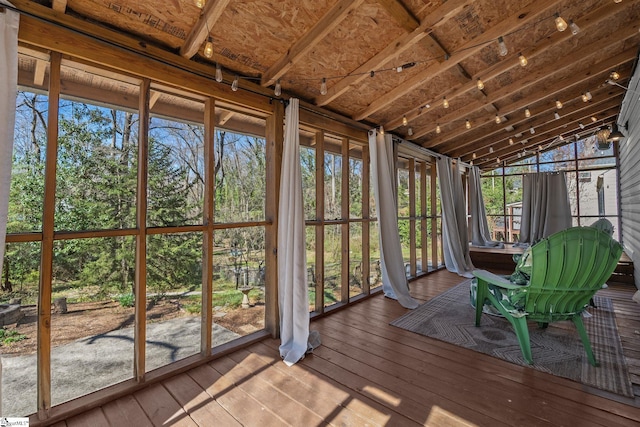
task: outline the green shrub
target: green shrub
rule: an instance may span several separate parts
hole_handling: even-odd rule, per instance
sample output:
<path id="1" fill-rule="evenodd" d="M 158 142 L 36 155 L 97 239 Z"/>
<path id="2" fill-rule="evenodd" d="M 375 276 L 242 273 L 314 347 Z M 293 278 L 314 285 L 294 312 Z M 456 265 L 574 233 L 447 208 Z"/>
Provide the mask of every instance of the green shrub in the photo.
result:
<path id="1" fill-rule="evenodd" d="M 5 346 L 9 344 L 23 340 L 27 338 L 27 336 L 18 332 L 14 330 L 7 330 L 3 328 L 0 328 L 0 346 Z"/>
<path id="2" fill-rule="evenodd" d="M 126 308 L 133 307 L 135 299 L 133 293 L 128 293 L 130 294 L 125 294 L 121 295 L 118 297 L 118 301 L 121 306 Z"/>

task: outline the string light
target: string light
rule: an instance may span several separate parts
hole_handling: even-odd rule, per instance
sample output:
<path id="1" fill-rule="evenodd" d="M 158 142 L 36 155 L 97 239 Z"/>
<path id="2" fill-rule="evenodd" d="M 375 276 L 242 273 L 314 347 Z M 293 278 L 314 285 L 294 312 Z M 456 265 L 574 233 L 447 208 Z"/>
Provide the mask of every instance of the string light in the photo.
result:
<path id="1" fill-rule="evenodd" d="M 614 3 L 618 4 L 622 2 L 622 0 L 614 0 Z"/>
<path id="2" fill-rule="evenodd" d="M 472 154 L 472 158 L 475 159 L 476 159 L 477 156 L 475 152 Z"/>
<path id="3" fill-rule="evenodd" d="M 413 131 L 412 127 L 409 127 L 407 131 L 407 133 L 410 137 L 411 136 L 413 135 Z"/>
<path id="4" fill-rule="evenodd" d="M 477 82 L 477 86 L 478 90 L 483 90 L 485 86 L 484 87 L 484 82 L 479 78 L 478 77 L 476 84 Z"/>
<path id="5" fill-rule="evenodd" d="M 518 58 L 521 66 L 524 67 L 528 64 L 528 61 L 526 57 L 521 53 L 520 53 Z"/>
<path id="6" fill-rule="evenodd" d="M 279 78 L 276 82 L 274 91 L 274 95 L 276 96 L 280 96 L 281 94 L 281 86 Z"/>
<path id="7" fill-rule="evenodd" d="M 466 119 L 465 125 L 466 129 L 470 129 L 471 127 L 471 121 L 470 123 L 469 119 Z"/>
<path id="8" fill-rule="evenodd" d="M 513 138 L 509 138 L 508 143 L 509 141 L 509 145 L 513 145 L 514 143 L 514 142 Z"/>
<path id="9" fill-rule="evenodd" d="M 583 93 L 581 96 L 582 101 L 586 103 L 589 100 L 586 94 L 587 93 Z"/>
<path id="10" fill-rule="evenodd" d="M 591 95 L 590 91 L 586 91 L 585 94 L 587 98 L 587 100 L 591 100 L 592 98 L 592 93 Z"/>
<path id="11" fill-rule="evenodd" d="M 439 124 L 437 124 L 436 127 L 435 132 L 436 130 L 436 134 L 440 134 L 441 132 L 441 128 Z"/>
<path id="12" fill-rule="evenodd" d="M 327 93 L 327 89 L 326 78 L 322 78 L 320 90 L 321 95 L 326 95 Z"/>
<path id="13" fill-rule="evenodd" d="M 578 34 L 580 31 L 581 30 L 579 26 L 572 20 L 570 20 L 569 23 L 569 28 L 570 28 L 572 33 L 574 36 Z"/>
<path id="14" fill-rule="evenodd" d="M 239 79 L 238 75 L 236 75 L 231 86 L 231 90 L 234 91 L 238 91 Z"/>
<path id="15" fill-rule="evenodd" d="M 402 119 L 402 122 L 403 126 L 407 126 L 408 124 L 408 120 L 405 114 Z"/>
<path id="16" fill-rule="evenodd" d="M 554 116 L 556 120 L 560 119 L 561 117 L 557 111 L 555 113 L 554 111 Z"/>
<path id="17" fill-rule="evenodd" d="M 205 4 L 205 0 L 194 0 L 194 2 L 195 6 L 201 9 L 203 8 Z"/>
<path id="18" fill-rule="evenodd" d="M 535 134 L 535 129 L 532 127 L 530 127 L 530 132 L 531 134 Z"/>
<path id="19" fill-rule="evenodd" d="M 443 108 L 447 109 L 448 107 L 449 109 L 449 103 L 447 99 L 446 100 L 446 96 L 444 96 L 443 99 Z"/>
<path id="20" fill-rule="evenodd" d="M 494 151 L 493 147 L 491 145 L 489 148 L 489 152 L 491 155 Z"/>
<path id="21" fill-rule="evenodd" d="M 496 163 L 499 164 L 500 164 L 500 159 L 498 156 L 496 159 Z"/>
<path id="22" fill-rule="evenodd" d="M 219 83 L 223 81 L 223 76 L 222 72 L 221 67 L 217 62 L 216 65 L 215 80 Z"/>
<path id="23" fill-rule="evenodd" d="M 557 109 L 562 109 L 563 107 L 563 105 L 561 101 L 557 99 L 556 98 L 555 104 Z"/>
<path id="24" fill-rule="evenodd" d="M 213 40 L 211 36 L 209 36 L 205 44 L 204 49 L 204 56 L 207 58 L 212 58 L 213 54 Z"/>
<path id="25" fill-rule="evenodd" d="M 557 13 L 554 14 L 555 19 L 554 19 L 556 27 L 556 29 L 560 32 L 564 32 L 567 28 L 567 22 Z"/>
<path id="26" fill-rule="evenodd" d="M 610 74 L 610 78 L 615 81 L 616 81 L 620 78 L 620 74 L 616 71 L 612 71 Z"/>
<path id="27" fill-rule="evenodd" d="M 501 119 L 498 114 L 496 114 L 495 119 L 496 124 L 500 124 L 501 123 Z"/>
<path id="28" fill-rule="evenodd" d="M 508 50 L 506 45 L 504 41 L 502 36 L 501 35 L 498 39 L 499 55 L 501 56 L 505 56 L 508 54 Z"/>
<path id="29" fill-rule="evenodd" d="M 525 117 L 528 118 L 531 116 L 531 113 L 528 107 L 526 107 L 524 113 L 525 113 Z"/>

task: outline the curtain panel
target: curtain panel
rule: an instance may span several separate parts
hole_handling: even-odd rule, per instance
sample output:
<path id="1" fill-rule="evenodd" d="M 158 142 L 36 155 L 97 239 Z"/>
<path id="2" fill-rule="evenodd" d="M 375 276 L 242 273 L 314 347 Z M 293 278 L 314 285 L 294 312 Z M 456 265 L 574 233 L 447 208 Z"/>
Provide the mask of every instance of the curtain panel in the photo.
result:
<path id="1" fill-rule="evenodd" d="M 308 348 L 309 328 L 309 300 L 307 287 L 305 231 L 299 141 L 299 99 L 291 98 L 285 112 L 285 123 L 280 191 L 279 195 L 278 248 L 277 260 L 278 268 L 278 293 L 281 343 L 279 350 L 284 363 L 291 366 L 303 358 Z"/>
<path id="2" fill-rule="evenodd" d="M 403 260 L 398 227 L 397 206 L 395 190 L 395 172 L 392 136 L 374 129 L 369 131 L 369 141 L 371 169 L 378 220 L 380 252 L 380 260 L 384 295 L 397 300 L 403 307 L 411 309 L 418 307 L 419 303 L 410 296 Z"/>

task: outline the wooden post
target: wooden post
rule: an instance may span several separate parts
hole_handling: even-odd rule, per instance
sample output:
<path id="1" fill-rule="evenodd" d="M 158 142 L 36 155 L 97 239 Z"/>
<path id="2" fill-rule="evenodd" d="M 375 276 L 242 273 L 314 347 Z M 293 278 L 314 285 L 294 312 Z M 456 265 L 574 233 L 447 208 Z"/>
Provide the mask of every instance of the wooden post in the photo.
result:
<path id="1" fill-rule="evenodd" d="M 409 173 L 409 202 L 410 214 L 409 212 L 410 220 L 409 226 L 410 240 L 410 275 L 415 278 L 416 274 L 416 203 L 416 196 L 415 173 L 415 159 L 411 158 L 408 165 Z"/>
<path id="2" fill-rule="evenodd" d="M 278 213 L 284 131 L 284 106 L 279 102 L 275 102 L 272 115 L 267 118 L 266 125 L 266 204 L 265 208 L 266 218 L 270 223 L 265 229 L 265 328 L 275 338 L 279 336 L 278 286 L 277 263 L 277 253 Z"/>
<path id="3" fill-rule="evenodd" d="M 349 138 L 343 138 L 341 149 L 342 161 L 341 200 L 341 215 L 343 223 L 341 225 L 341 251 L 342 255 L 341 262 L 341 301 L 346 304 L 349 299 L 350 268 L 349 270 L 350 253 L 349 242 L 350 238 L 349 227 L 350 227 L 349 220 L 350 215 L 349 206 Z"/>
<path id="4" fill-rule="evenodd" d="M 209 98 L 205 101 L 204 120 L 204 191 L 203 222 L 205 227 L 203 239 L 202 264 L 201 311 L 201 354 L 206 357 L 212 353 L 212 279 L 213 275 L 214 213 L 215 175 L 214 165 L 215 121 L 215 102 L 213 98 Z"/>
<path id="5" fill-rule="evenodd" d="M 139 109 L 138 167 L 137 174 L 137 204 L 136 227 L 135 282 L 135 318 L 134 341 L 134 369 L 133 373 L 134 379 L 138 382 L 144 381 L 145 371 L 146 319 L 146 281 L 147 223 L 147 209 L 148 153 L 149 113 L 150 79 L 143 79 L 140 86 Z"/>
<path id="6" fill-rule="evenodd" d="M 366 295 L 370 294 L 370 231 L 371 227 L 370 208 L 370 165 L 369 148 L 366 144 L 362 149 L 362 161 L 363 165 L 362 170 L 362 215 L 363 219 L 362 226 L 362 269 L 363 281 L 362 292 Z"/>
<path id="7" fill-rule="evenodd" d="M 37 405 L 38 419 L 46 419 L 51 406 L 51 298 L 53 271 L 54 227 L 57 157 L 58 124 L 60 89 L 60 81 L 61 53 L 52 52 L 50 61 L 47 126 L 47 144 L 46 149 L 44 191 L 42 227 L 42 239 L 40 269 L 40 278 L 38 300 L 37 362 Z"/>
<path id="8" fill-rule="evenodd" d="M 320 130 L 315 133 L 316 147 L 316 218 L 318 222 L 316 226 L 316 249 L 315 254 L 316 260 L 316 284 L 315 311 L 318 313 L 324 313 L 324 223 L 325 210 L 324 189 L 324 132 Z"/>

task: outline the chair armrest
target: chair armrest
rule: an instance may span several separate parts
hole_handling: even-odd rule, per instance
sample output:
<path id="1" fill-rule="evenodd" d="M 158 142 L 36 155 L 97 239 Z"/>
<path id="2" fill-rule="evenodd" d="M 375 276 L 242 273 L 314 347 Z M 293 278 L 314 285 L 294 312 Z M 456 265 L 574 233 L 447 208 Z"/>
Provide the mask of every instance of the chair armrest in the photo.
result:
<path id="1" fill-rule="evenodd" d="M 485 270 L 476 269 L 471 273 L 479 279 L 496 286 L 507 289 L 521 289 L 529 285 L 519 285 L 511 283 L 508 279 Z"/>

